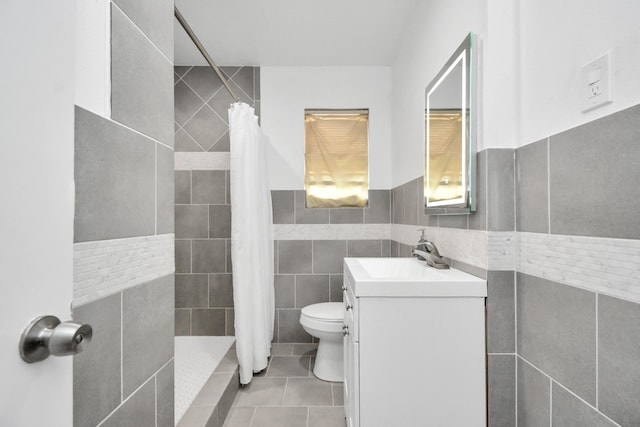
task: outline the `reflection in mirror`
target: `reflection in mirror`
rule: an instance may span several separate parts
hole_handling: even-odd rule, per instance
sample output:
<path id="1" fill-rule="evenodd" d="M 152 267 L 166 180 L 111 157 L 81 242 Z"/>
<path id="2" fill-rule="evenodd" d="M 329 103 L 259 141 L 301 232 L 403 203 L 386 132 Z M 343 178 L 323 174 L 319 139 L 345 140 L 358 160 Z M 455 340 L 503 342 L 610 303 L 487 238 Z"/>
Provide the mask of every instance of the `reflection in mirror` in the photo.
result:
<path id="1" fill-rule="evenodd" d="M 438 213 L 468 213 L 474 209 L 473 184 L 471 169 L 473 165 L 473 154 L 471 150 L 471 132 L 470 123 L 472 110 L 470 106 L 471 34 L 457 50 L 426 90 L 425 131 L 425 185 L 424 192 L 426 208 L 439 208 Z M 446 207 L 446 211 L 441 210 Z"/>

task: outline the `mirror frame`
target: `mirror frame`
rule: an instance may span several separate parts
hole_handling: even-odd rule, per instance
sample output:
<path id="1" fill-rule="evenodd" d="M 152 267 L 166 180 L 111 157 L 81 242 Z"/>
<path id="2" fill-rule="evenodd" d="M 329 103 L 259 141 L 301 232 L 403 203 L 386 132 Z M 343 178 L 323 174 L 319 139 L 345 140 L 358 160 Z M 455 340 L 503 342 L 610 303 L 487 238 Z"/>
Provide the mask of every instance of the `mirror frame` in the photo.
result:
<path id="1" fill-rule="evenodd" d="M 430 83 L 425 90 L 425 117 L 423 121 L 424 131 L 424 174 L 423 203 L 425 215 L 435 215 L 469 214 L 477 210 L 476 186 L 476 167 L 475 162 L 477 141 L 476 122 L 477 110 L 476 105 L 477 99 L 476 86 L 477 78 L 476 43 L 476 36 L 470 32 L 464 40 Z M 463 86 L 463 110 L 467 111 L 466 117 L 463 113 L 464 127 L 462 134 L 464 139 L 462 147 L 464 166 L 463 177 L 464 193 L 462 197 L 451 201 L 438 202 L 435 206 L 428 201 L 429 178 L 428 166 L 429 158 L 429 134 L 428 130 L 429 112 L 429 96 L 443 81 L 461 60 L 463 64 L 462 82 Z"/>

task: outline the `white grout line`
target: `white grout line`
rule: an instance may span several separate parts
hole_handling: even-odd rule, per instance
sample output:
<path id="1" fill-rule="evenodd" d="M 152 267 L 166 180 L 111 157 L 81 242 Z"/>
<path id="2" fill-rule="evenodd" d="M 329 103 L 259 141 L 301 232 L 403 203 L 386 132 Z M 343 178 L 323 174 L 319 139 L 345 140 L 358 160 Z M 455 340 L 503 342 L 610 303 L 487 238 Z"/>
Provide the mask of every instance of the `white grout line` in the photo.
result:
<path id="1" fill-rule="evenodd" d="M 517 204 L 518 197 L 517 172 L 518 174 L 517 167 L 517 161 L 516 157 L 517 149 L 513 149 L 513 172 L 514 170 L 513 178 L 513 182 L 514 196 L 513 203 L 514 201 L 513 217 L 514 231 L 518 231 L 517 216 L 518 207 Z M 488 182 L 486 184 L 488 187 Z M 487 228 L 488 230 L 488 223 Z"/>
<path id="2" fill-rule="evenodd" d="M 518 394 L 518 359 L 519 357 L 517 353 L 515 355 L 514 372 L 515 400 L 514 398 L 515 413 L 516 427 L 518 427 Z"/>
<path id="3" fill-rule="evenodd" d="M 286 395 L 286 391 L 287 391 L 289 377 L 288 376 L 285 380 L 285 385 L 282 398 L 281 405 L 282 406 L 284 406 L 284 400 Z"/>
<path id="4" fill-rule="evenodd" d="M 553 380 L 549 379 L 549 426 L 552 427 L 553 423 Z"/>
<path id="5" fill-rule="evenodd" d="M 123 358 L 124 360 L 124 349 L 123 340 L 124 334 L 123 319 L 124 305 L 123 296 L 124 292 L 120 290 L 120 344 L 121 348 L 120 355 L 120 370 L 121 390 L 120 400 L 122 405 L 124 398 L 124 368 L 123 370 L 124 363 Z"/>
<path id="6" fill-rule="evenodd" d="M 518 354 L 518 313 L 517 304 L 518 290 L 517 281 L 518 279 L 517 270 L 514 270 L 513 274 L 514 276 L 514 306 L 514 346 L 515 354 Z"/>
<path id="7" fill-rule="evenodd" d="M 138 135 L 139 135 L 152 142 L 163 146 L 173 151 L 174 148 L 161 141 L 157 139 L 152 136 L 145 134 L 140 131 L 114 119 L 110 117 L 106 117 L 99 114 L 93 113 L 97 116 L 109 122 L 119 126 Z"/>
<path id="8" fill-rule="evenodd" d="M 162 370 L 170 363 L 175 359 L 173 357 L 170 359 L 157 370 L 145 381 L 128 396 L 127 399 L 121 400 L 120 404 L 115 408 L 101 421 L 99 423 L 96 427 L 103 426 L 106 421 L 115 413 L 130 399 L 142 388 L 151 380 L 153 379 L 155 384 L 157 374 Z M 156 406 L 156 415 L 157 413 L 157 404 Z"/>
<path id="9" fill-rule="evenodd" d="M 179 129 L 182 130 L 187 137 L 198 147 L 202 149 L 202 152 L 207 152 L 195 139 L 194 137 L 190 135 L 188 131 L 182 127 Z M 197 151 L 195 151 L 195 153 L 200 153 Z"/>
<path id="10" fill-rule="evenodd" d="M 161 55 L 163 57 L 168 61 L 172 68 L 172 73 L 174 69 L 173 59 L 172 61 L 145 33 L 114 1 L 111 1 L 112 6 L 119 10 L 122 14 L 142 35 Z"/>
<path id="11" fill-rule="evenodd" d="M 154 391 L 155 411 L 155 427 L 158 427 L 158 384 L 157 375 L 153 375 L 154 381 Z"/>
<path id="12" fill-rule="evenodd" d="M 190 266 L 189 273 L 193 273 L 193 239 L 191 239 L 189 240 L 190 244 Z"/>
<path id="13" fill-rule="evenodd" d="M 154 146 L 155 157 L 154 168 L 154 228 L 155 232 L 154 234 L 158 235 L 158 164 L 159 160 L 158 151 L 158 146 L 156 143 Z"/>
<path id="14" fill-rule="evenodd" d="M 600 358 L 599 349 L 598 330 L 599 328 L 598 319 L 598 301 L 600 297 L 600 293 L 596 292 L 596 408 L 600 408 L 600 394 L 598 393 L 600 386 L 600 370 L 598 362 Z"/>
<path id="15" fill-rule="evenodd" d="M 596 407 L 586 401 L 582 398 L 566 387 L 556 379 L 547 374 L 535 365 L 522 356 L 517 354 L 517 357 L 530 366 L 559 386 L 586 405 L 608 420 L 612 422 L 615 426 L 619 426 L 619 424 L 612 420 L 603 413 L 599 411 Z M 516 384 L 517 387 L 517 381 Z"/>
<path id="16" fill-rule="evenodd" d="M 193 196 L 193 171 L 191 170 L 188 171 L 189 175 L 189 204 L 192 204 Z"/>
<path id="17" fill-rule="evenodd" d="M 551 196 L 550 173 L 550 137 L 547 137 L 547 146 L 546 144 L 547 152 L 547 160 L 546 164 L 547 168 L 547 192 L 548 190 L 547 199 L 548 229 L 548 233 L 551 234 Z"/>

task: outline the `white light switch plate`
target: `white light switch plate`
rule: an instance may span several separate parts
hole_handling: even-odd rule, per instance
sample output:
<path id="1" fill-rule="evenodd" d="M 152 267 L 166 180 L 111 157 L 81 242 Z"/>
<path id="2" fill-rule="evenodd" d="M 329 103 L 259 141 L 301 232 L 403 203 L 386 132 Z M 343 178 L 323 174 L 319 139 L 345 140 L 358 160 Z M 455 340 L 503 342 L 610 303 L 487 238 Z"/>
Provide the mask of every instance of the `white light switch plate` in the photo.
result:
<path id="1" fill-rule="evenodd" d="M 580 91 L 582 111 L 586 112 L 601 106 L 612 102 L 611 79 L 611 52 L 608 52 L 590 63 L 583 66 L 580 75 Z"/>

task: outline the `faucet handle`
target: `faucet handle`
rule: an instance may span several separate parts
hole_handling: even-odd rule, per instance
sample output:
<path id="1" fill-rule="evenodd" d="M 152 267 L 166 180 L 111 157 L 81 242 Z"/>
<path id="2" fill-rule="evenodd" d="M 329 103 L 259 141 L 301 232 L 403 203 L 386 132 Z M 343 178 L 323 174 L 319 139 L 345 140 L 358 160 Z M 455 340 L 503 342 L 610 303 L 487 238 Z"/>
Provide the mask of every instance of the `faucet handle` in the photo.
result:
<path id="1" fill-rule="evenodd" d="M 420 228 L 416 230 L 421 231 L 420 242 L 426 241 L 426 237 L 425 234 L 426 228 L 422 227 L 424 228 Z"/>

